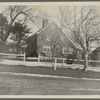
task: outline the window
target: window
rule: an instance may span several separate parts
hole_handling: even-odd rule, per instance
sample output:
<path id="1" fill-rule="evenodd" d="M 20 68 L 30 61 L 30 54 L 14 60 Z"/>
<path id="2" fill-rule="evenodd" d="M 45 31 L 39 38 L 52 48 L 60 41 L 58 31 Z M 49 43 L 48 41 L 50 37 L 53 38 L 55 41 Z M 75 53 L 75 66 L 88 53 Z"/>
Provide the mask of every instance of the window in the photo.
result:
<path id="1" fill-rule="evenodd" d="M 69 51 L 72 55 L 73 51 L 73 48 L 69 48 Z"/>
<path id="2" fill-rule="evenodd" d="M 100 52 L 98 52 L 97 55 L 97 60 L 100 60 Z"/>
<path id="3" fill-rule="evenodd" d="M 70 48 L 63 47 L 62 52 L 64 54 L 72 54 L 73 52 L 73 48 L 68 47 Z"/>
<path id="4" fill-rule="evenodd" d="M 64 37 L 62 35 L 61 37 L 61 41 L 64 41 Z"/>
<path id="5" fill-rule="evenodd" d="M 68 52 L 68 48 L 63 47 L 62 52 L 63 54 L 67 54 Z"/>
<path id="6" fill-rule="evenodd" d="M 51 46 L 43 46 L 43 52 L 46 53 L 51 53 Z"/>
<path id="7" fill-rule="evenodd" d="M 51 41 L 51 35 L 47 35 L 47 41 Z"/>

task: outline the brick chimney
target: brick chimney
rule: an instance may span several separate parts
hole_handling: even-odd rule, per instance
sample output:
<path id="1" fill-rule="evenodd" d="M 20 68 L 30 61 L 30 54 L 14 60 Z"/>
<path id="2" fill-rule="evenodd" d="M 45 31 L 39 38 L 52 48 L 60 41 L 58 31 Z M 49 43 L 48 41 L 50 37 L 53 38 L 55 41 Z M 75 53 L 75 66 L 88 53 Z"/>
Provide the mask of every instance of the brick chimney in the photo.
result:
<path id="1" fill-rule="evenodd" d="M 42 28 L 43 28 L 48 25 L 48 21 L 49 23 L 48 19 L 43 19 L 42 22 Z"/>

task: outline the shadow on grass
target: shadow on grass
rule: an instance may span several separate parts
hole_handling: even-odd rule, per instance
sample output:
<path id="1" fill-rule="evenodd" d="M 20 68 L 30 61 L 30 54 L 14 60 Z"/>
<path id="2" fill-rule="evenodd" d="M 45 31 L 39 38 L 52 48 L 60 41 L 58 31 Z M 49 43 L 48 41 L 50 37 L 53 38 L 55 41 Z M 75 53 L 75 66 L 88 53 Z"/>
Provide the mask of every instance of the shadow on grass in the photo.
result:
<path id="1" fill-rule="evenodd" d="M 4 60 L 0 58 L 0 62 L 3 62 Z"/>
<path id="2" fill-rule="evenodd" d="M 41 67 L 43 66 L 35 67 L 28 67 L 27 65 L 27 67 L 23 65 L 5 65 L 1 64 L 0 67 L 0 72 L 8 72 L 23 73 L 37 74 L 48 75 L 63 76 L 69 77 L 84 78 L 100 78 L 100 73 L 98 72 L 89 71 L 85 72 L 83 70 L 77 69 L 63 68 L 57 68 L 56 72 L 55 70 L 54 72 L 53 67 Z"/>

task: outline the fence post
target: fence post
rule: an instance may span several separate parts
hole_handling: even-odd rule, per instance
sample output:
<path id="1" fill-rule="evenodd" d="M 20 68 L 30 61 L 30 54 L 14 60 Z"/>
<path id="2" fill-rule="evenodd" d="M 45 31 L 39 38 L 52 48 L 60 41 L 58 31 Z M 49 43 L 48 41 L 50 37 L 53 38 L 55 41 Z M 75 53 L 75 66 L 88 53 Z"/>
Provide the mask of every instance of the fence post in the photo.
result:
<path id="1" fill-rule="evenodd" d="M 56 70 L 56 66 L 57 58 L 55 58 L 54 70 Z"/>
<path id="2" fill-rule="evenodd" d="M 38 54 L 38 66 L 40 62 L 40 54 Z"/>
<path id="3" fill-rule="evenodd" d="M 64 68 L 64 58 L 63 61 L 62 65 Z"/>
<path id="4" fill-rule="evenodd" d="M 24 57 L 23 62 L 25 65 L 25 57 L 26 55 L 24 51 Z"/>

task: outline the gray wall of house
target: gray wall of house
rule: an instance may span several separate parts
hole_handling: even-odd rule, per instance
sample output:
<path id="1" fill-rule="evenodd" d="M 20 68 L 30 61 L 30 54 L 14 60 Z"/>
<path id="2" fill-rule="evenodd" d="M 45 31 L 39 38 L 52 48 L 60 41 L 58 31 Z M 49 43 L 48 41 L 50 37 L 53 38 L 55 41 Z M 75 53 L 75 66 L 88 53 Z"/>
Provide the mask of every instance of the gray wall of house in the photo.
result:
<path id="1" fill-rule="evenodd" d="M 100 60 L 100 51 L 94 51 L 93 54 L 93 60 Z"/>
<path id="2" fill-rule="evenodd" d="M 62 48 L 64 47 L 69 48 L 69 47 L 75 49 L 75 48 L 72 44 L 66 37 L 58 27 L 56 24 L 52 23 L 49 25 L 43 30 L 38 34 L 37 39 L 37 47 L 38 53 L 41 53 L 39 54 L 43 53 L 43 46 L 51 46 L 51 53 L 48 53 L 48 56 L 57 56 L 62 57 L 63 56 L 62 52 Z M 50 41 L 47 41 L 47 36 L 50 35 L 51 39 Z M 63 40 L 61 40 L 61 37 L 63 37 Z M 73 53 L 76 52 L 75 50 Z"/>
<path id="3" fill-rule="evenodd" d="M 71 42 L 60 29 L 55 23 L 52 23 L 48 24 L 48 20 L 44 19 L 46 20 L 43 20 L 42 27 L 43 27 L 41 31 L 40 30 L 39 34 L 36 34 L 32 36 L 29 38 L 28 38 L 27 42 L 27 46 L 26 53 L 27 55 L 31 55 L 31 53 L 36 52 L 34 53 L 40 54 L 44 54 L 43 50 L 43 46 L 51 46 L 51 52 L 49 53 L 45 53 L 46 56 L 50 56 L 63 57 L 64 55 L 62 52 L 62 48 L 64 47 L 69 48 L 73 48 L 74 50 L 73 49 L 73 54 L 75 55 L 77 51 L 73 44 Z M 47 40 L 48 35 L 50 37 L 50 41 Z"/>
<path id="4" fill-rule="evenodd" d="M 26 52 L 26 56 L 37 56 L 37 36 L 35 35 L 33 36 L 29 38 L 28 37 L 27 43 Z"/>

